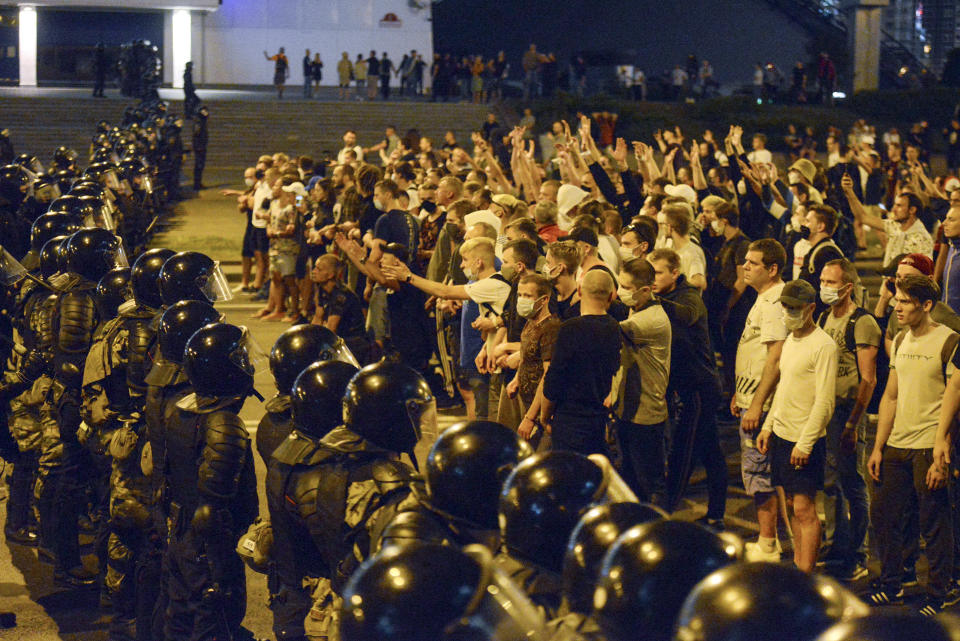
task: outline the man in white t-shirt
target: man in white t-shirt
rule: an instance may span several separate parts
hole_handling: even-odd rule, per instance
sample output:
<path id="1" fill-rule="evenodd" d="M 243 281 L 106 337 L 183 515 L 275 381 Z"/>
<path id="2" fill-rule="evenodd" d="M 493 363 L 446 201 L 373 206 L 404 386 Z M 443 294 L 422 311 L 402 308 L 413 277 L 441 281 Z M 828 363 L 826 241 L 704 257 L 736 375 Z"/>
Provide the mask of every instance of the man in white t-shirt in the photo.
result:
<path id="1" fill-rule="evenodd" d="M 355 153 L 357 162 L 362 162 L 364 158 L 364 153 L 363 149 L 357 142 L 357 135 L 355 131 L 351 130 L 347 130 L 343 136 L 344 147 L 339 150 L 337 157 L 337 164 L 346 164 L 348 161 L 347 152 L 352 151 Z"/>
<path id="2" fill-rule="evenodd" d="M 383 274 L 400 282 L 406 282 L 432 296 L 439 298 L 461 300 L 471 299 L 478 304 L 482 319 L 502 316 L 504 305 L 511 291 L 511 283 L 496 270 L 494 241 L 485 237 L 467 239 L 460 247 L 461 266 L 469 282 L 465 285 L 451 285 L 432 281 L 412 273 L 406 265 L 402 263 L 388 267 L 383 267 Z M 497 330 L 483 331 L 484 345 L 475 360 L 480 373 L 489 373 L 494 369 L 492 351 Z"/>
<path id="3" fill-rule="evenodd" d="M 820 541 L 821 529 L 815 503 L 817 492 L 823 488 L 826 451 L 826 428 L 832 416 L 835 405 L 837 366 L 837 346 L 834 340 L 813 321 L 818 294 L 811 284 L 803 280 L 793 280 L 783 286 L 779 299 L 784 311 L 784 325 L 790 333 L 783 344 L 779 366 L 780 380 L 769 412 L 757 441 L 757 449 L 770 456 L 772 484 L 783 488 L 793 513 L 794 563 L 800 570 L 809 573 L 814 572 Z"/>
<path id="4" fill-rule="evenodd" d="M 670 246 L 680 256 L 680 273 L 685 276 L 688 283 L 702 291 L 706 289 L 706 262 L 703 250 L 690 237 L 690 227 L 692 223 L 692 213 L 690 207 L 683 203 L 671 203 L 663 207 L 666 223 L 666 233 L 671 242 Z"/>
<path id="5" fill-rule="evenodd" d="M 771 239 L 762 239 L 750 243 L 744 263 L 744 281 L 759 294 L 748 315 L 737 351 L 735 369 L 736 389 L 731 401 L 730 411 L 733 416 L 740 417 L 741 471 L 746 492 L 753 497 L 757 507 L 760 532 L 757 542 L 746 543 L 747 560 L 778 562 L 780 557 L 777 535 L 778 501 L 771 480 L 769 458 L 757 449 L 754 439 L 779 378 L 779 359 L 787 331 L 784 324 L 782 308 L 778 301 L 784 285 L 781 274 L 786 261 L 786 252 L 779 243 Z"/>
<path id="6" fill-rule="evenodd" d="M 840 182 L 854 216 L 863 224 L 884 232 L 887 237 L 883 261 L 884 268 L 890 266 L 894 257 L 905 254 L 920 253 L 933 258 L 933 239 L 918 217 L 923 205 L 919 197 L 912 193 L 902 192 L 895 197 L 889 218 L 885 219 L 870 213 L 862 204 L 854 192 L 852 179 L 846 176 Z"/>
<path id="7" fill-rule="evenodd" d="M 910 275 L 897 281 L 895 310 L 901 329 L 893 341 L 889 378 L 880 405 L 875 445 L 868 462 L 869 473 L 877 484 L 871 511 L 880 553 L 881 573 L 876 589 L 867 597 L 868 602 L 878 605 L 902 602 L 904 541 L 903 524 L 909 517 L 908 510 L 918 509 L 920 532 L 926 544 L 925 552 L 930 566 L 927 591 L 919 613 L 931 616 L 960 600 L 952 580 L 954 536 L 947 485 L 950 471 L 934 454 L 946 381 L 955 373 L 959 359 L 956 348 L 960 335 L 930 319 L 930 311 L 941 295 L 938 286 L 927 276 Z"/>

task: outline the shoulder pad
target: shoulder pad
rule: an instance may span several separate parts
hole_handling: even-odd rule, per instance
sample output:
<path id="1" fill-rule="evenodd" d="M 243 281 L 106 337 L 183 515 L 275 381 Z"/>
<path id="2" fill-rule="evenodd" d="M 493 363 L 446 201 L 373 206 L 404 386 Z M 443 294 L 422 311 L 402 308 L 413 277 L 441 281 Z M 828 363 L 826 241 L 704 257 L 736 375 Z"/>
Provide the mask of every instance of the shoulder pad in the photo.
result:
<path id="1" fill-rule="evenodd" d="M 389 459 L 377 458 L 370 463 L 370 477 L 384 493 L 391 490 L 395 489 L 399 486 L 406 486 L 411 484 L 417 477 L 415 471 L 406 464 L 400 461 Z"/>
<path id="2" fill-rule="evenodd" d="M 314 453 L 321 448 L 319 444 L 294 430 L 274 451 L 271 457 L 277 461 L 290 466 L 304 463 L 312 458 Z"/>
<path id="3" fill-rule="evenodd" d="M 265 403 L 265 408 L 267 412 L 274 413 L 280 413 L 288 411 L 291 405 L 291 399 L 290 395 L 284 394 L 278 394 Z"/>
<path id="4" fill-rule="evenodd" d="M 145 384 L 160 387 L 172 384 L 176 380 L 181 370 L 178 364 L 163 360 L 154 361 L 152 368 L 145 378 Z"/>
<path id="5" fill-rule="evenodd" d="M 406 499 L 398 507 L 399 511 L 384 530 L 381 539 L 381 546 L 394 545 L 404 545 L 415 542 L 422 542 L 442 544 L 448 544 L 455 541 L 450 531 L 442 520 L 417 502 L 413 505 L 407 505 L 410 499 Z"/>

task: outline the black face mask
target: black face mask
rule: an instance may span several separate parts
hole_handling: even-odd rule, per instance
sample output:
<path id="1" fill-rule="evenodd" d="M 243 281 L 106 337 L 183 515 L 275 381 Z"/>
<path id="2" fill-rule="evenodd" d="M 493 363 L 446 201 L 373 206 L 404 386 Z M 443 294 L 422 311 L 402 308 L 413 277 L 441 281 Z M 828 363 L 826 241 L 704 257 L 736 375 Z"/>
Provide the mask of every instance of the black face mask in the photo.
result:
<path id="1" fill-rule="evenodd" d="M 809 239 L 811 232 L 810 228 L 801 224 L 799 231 L 800 237 L 803 239 Z"/>
<path id="2" fill-rule="evenodd" d="M 255 171 L 255 175 L 256 179 L 261 180 L 264 178 L 265 172 L 266 171 L 262 170 L 259 169 Z"/>

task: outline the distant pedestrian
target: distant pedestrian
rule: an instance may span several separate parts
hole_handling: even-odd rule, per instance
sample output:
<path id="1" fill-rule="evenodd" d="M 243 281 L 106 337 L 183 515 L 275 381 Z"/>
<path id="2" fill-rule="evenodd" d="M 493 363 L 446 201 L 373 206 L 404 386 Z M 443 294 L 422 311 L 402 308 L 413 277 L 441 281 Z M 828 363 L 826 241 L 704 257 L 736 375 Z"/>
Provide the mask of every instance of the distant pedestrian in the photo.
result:
<path id="1" fill-rule="evenodd" d="M 94 62 L 95 84 L 93 92 L 93 97 L 104 97 L 104 90 L 107 67 L 107 57 L 104 45 L 102 42 L 97 44 L 94 57 Z"/>
<path id="2" fill-rule="evenodd" d="M 342 100 L 350 98 L 350 83 L 353 76 L 353 66 L 350 60 L 347 52 L 343 52 L 342 56 L 337 65 L 338 81 L 339 85 L 338 98 Z"/>
<path id="3" fill-rule="evenodd" d="M 309 49 L 307 49 L 302 60 L 303 82 L 303 88 L 304 98 L 312 98 L 312 92 L 311 85 L 313 73 L 312 68 L 312 63 Z"/>
<path id="4" fill-rule="evenodd" d="M 311 74 L 312 76 L 314 93 L 319 89 L 322 78 L 323 63 L 319 53 L 315 53 L 314 59 L 311 63 Z"/>
<path id="5" fill-rule="evenodd" d="M 193 187 L 195 191 L 203 190 L 202 175 L 205 167 L 207 148 L 209 138 L 208 125 L 208 119 L 209 113 L 208 109 L 205 105 L 201 105 L 196 111 L 194 121 L 193 135 L 192 136 L 194 160 L 194 182 Z"/>
<path id="6" fill-rule="evenodd" d="M 289 75 L 289 61 L 285 54 L 284 48 L 280 47 L 277 54 L 273 56 L 268 56 L 266 51 L 263 52 L 266 59 L 275 62 L 275 66 L 273 83 L 276 88 L 278 98 L 282 100 L 285 82 Z"/>
<path id="7" fill-rule="evenodd" d="M 390 94 L 390 86 L 391 74 L 394 70 L 394 65 L 392 61 L 388 56 L 387 52 L 383 52 L 382 57 L 379 62 L 379 74 L 381 94 L 384 101 L 389 100 Z"/>
<path id="8" fill-rule="evenodd" d="M 192 118 L 196 112 L 200 105 L 200 100 L 196 93 L 196 91 L 192 76 L 193 62 L 187 61 L 183 74 L 184 108 L 184 113 L 187 118 Z"/>

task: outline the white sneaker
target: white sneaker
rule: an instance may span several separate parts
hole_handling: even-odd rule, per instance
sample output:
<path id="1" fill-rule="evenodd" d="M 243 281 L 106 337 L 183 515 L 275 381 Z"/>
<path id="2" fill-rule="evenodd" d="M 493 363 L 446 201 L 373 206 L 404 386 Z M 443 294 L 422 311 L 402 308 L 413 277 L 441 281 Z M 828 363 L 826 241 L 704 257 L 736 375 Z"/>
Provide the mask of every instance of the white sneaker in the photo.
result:
<path id="1" fill-rule="evenodd" d="M 745 544 L 745 560 L 748 562 L 770 562 L 777 563 L 781 561 L 782 548 L 777 540 L 773 551 L 767 551 L 759 546 L 759 542 L 749 542 Z"/>

